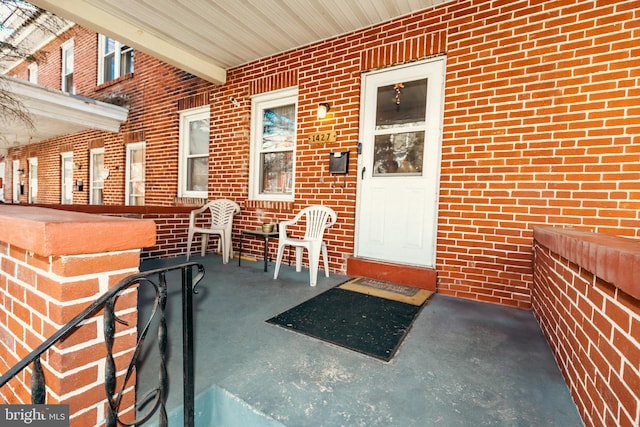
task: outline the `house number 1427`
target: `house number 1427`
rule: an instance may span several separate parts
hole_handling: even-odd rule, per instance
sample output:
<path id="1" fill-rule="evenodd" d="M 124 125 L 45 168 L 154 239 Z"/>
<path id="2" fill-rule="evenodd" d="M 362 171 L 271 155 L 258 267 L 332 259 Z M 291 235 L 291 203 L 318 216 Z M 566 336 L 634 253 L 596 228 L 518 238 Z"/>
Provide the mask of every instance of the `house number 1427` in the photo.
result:
<path id="1" fill-rule="evenodd" d="M 336 131 L 328 131 L 326 132 L 320 132 L 314 133 L 309 135 L 309 144 L 315 144 L 331 142 L 336 142 Z"/>

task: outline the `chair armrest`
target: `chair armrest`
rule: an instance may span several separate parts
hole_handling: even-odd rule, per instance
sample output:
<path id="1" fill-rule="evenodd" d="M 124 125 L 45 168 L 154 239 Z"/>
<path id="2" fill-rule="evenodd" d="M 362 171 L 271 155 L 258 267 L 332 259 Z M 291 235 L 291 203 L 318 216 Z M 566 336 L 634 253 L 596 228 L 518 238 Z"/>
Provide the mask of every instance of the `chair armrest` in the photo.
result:
<path id="1" fill-rule="evenodd" d="M 206 205 L 203 206 L 197 209 L 195 209 L 190 212 L 189 221 L 189 227 L 192 228 L 195 226 L 195 221 L 197 216 L 205 211 L 210 208 Z"/>
<path id="2" fill-rule="evenodd" d="M 287 233 L 286 228 L 287 226 L 295 224 L 295 221 L 291 220 L 287 221 L 283 221 L 278 224 L 279 239 L 282 239 L 287 237 Z"/>

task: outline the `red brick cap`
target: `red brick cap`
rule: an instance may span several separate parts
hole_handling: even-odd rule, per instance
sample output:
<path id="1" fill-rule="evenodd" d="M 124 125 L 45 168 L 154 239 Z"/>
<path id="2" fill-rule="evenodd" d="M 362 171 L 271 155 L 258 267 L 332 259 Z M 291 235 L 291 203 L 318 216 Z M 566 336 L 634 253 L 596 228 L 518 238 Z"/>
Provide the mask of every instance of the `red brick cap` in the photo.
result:
<path id="1" fill-rule="evenodd" d="M 589 271 L 607 282 L 612 284 L 636 299 L 640 299 L 640 257 L 640 240 L 611 235 L 596 233 L 564 228 L 541 226 L 534 228 L 534 240 L 543 246 L 548 247 L 551 251 Z"/>
<path id="2" fill-rule="evenodd" d="M 0 205 L 0 240 L 43 256 L 52 256 L 86 254 L 135 249 L 151 246 L 156 243 L 156 227 L 154 221 L 104 216 L 29 206 L 11 205 Z"/>

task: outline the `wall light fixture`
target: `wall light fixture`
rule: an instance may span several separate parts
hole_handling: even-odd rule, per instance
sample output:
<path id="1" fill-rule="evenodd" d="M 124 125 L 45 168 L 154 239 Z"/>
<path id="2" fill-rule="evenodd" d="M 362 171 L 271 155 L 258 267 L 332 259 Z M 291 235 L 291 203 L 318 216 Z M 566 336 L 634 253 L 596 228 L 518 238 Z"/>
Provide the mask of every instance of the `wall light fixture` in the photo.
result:
<path id="1" fill-rule="evenodd" d="M 318 106 L 317 115 L 318 119 L 322 119 L 326 117 L 327 114 L 330 109 L 330 104 L 328 103 L 319 103 Z"/>

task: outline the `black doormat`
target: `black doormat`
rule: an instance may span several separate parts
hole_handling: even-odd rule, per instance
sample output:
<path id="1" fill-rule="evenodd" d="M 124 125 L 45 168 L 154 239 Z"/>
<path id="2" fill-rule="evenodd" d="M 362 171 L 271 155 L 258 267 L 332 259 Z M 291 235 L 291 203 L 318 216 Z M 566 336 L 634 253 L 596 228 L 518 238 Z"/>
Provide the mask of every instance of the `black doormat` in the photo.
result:
<path id="1" fill-rule="evenodd" d="M 334 287 L 268 320 L 269 323 L 359 352 L 387 362 L 392 359 L 421 309 L 423 305 L 414 305 L 341 288 Z"/>

